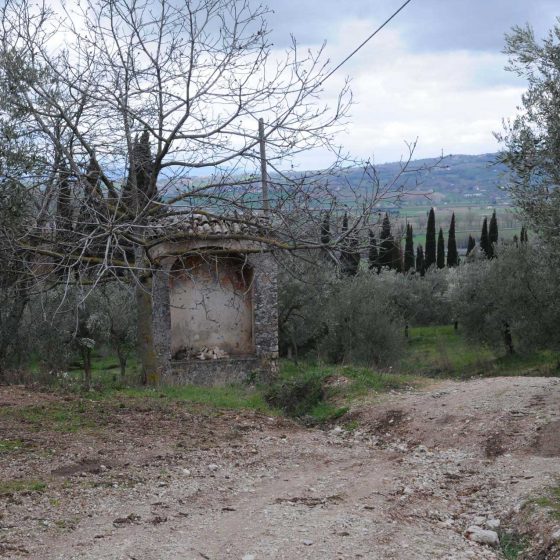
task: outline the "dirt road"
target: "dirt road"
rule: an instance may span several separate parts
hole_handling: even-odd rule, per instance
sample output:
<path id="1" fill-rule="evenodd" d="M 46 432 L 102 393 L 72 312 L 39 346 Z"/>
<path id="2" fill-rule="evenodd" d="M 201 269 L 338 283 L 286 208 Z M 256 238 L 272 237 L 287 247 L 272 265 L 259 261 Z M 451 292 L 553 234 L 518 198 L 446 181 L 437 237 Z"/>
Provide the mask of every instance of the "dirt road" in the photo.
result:
<path id="1" fill-rule="evenodd" d="M 21 448 L 0 453 L 0 481 L 43 481 L 47 486 L 41 491 L 15 491 L 0 497 L 0 557 L 46 559 L 220 560 L 309 559 L 503 559 L 500 549 L 466 540 L 464 532 L 472 524 L 501 533 L 523 513 L 529 497 L 541 495 L 545 487 L 558 484 L 560 473 L 560 380 L 551 378 L 498 378 L 465 382 L 442 382 L 425 391 L 384 395 L 358 409 L 329 430 L 306 429 L 281 418 L 271 418 L 255 413 L 198 414 L 184 406 L 146 407 L 126 401 L 105 408 L 99 425 L 67 434 L 38 425 L 36 419 L 16 411 L 59 402 L 60 397 L 29 392 L 23 388 L 0 388 L 0 438 L 21 442 Z M 553 519 L 539 524 L 542 540 L 531 553 L 542 560 L 560 557 L 552 536 L 560 527 Z"/>

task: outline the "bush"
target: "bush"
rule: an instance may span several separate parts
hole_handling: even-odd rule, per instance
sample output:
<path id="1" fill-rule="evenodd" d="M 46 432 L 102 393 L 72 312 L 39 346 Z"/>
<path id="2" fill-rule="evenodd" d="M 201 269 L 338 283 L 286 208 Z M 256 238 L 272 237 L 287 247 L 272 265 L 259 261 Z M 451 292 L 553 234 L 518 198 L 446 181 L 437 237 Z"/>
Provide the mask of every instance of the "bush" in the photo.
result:
<path id="1" fill-rule="evenodd" d="M 310 413 L 314 407 L 322 401 L 324 397 L 324 392 L 322 384 L 322 378 L 318 377 L 312 377 L 304 379 L 293 379 L 282 382 L 272 386 L 265 394 L 265 399 L 268 404 L 274 407 L 281 409 L 290 416 L 300 418 Z"/>
<path id="2" fill-rule="evenodd" d="M 452 321 L 453 309 L 448 296 L 449 285 L 457 274 L 456 269 L 438 269 L 432 266 L 423 277 L 418 274 L 384 274 L 381 279 L 387 284 L 392 304 L 400 311 L 406 322 L 412 326 L 426 326 L 447 324 Z"/>
<path id="3" fill-rule="evenodd" d="M 346 362 L 369 365 L 387 365 L 396 360 L 402 353 L 404 342 L 404 322 L 401 311 L 392 303 L 388 286 L 377 275 L 365 272 L 355 277 L 341 279 L 336 289 L 328 299 L 322 311 L 326 332 L 319 345 L 320 354 L 333 363 Z"/>
<path id="4" fill-rule="evenodd" d="M 560 349 L 560 337 L 557 326 L 560 320 L 560 288 L 557 283 L 558 257 L 543 247 L 523 245 L 519 247 L 500 247 L 496 259 L 471 263 L 464 266 L 451 295 L 459 321 L 468 336 L 496 347 L 505 345 L 508 350 L 507 333 L 511 336 L 511 343 L 514 351 L 532 351 L 543 348 Z"/>

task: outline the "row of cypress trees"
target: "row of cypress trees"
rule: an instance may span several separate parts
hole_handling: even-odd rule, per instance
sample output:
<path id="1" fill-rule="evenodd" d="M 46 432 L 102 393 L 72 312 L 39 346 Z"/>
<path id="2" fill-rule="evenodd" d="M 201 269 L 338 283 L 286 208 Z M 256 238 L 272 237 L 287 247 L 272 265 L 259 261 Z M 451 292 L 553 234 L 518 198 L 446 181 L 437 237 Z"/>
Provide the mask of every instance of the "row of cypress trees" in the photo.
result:
<path id="1" fill-rule="evenodd" d="M 374 232 L 370 229 L 368 234 L 369 240 L 368 263 L 369 269 L 379 272 L 385 267 L 400 272 L 415 271 L 423 275 L 427 269 L 434 265 L 440 268 L 457 266 L 459 262 L 455 230 L 455 213 L 452 214 L 447 241 L 447 252 L 445 248 L 445 238 L 441 226 L 436 237 L 435 210 L 431 208 L 428 217 L 425 248 L 419 244 L 414 252 L 413 228 L 411 224 L 407 224 L 405 241 L 404 256 L 401 249 L 400 240 L 392 236 L 390 218 L 386 212 L 382 222 L 378 241 Z M 348 213 L 344 214 L 341 232 L 344 239 L 339 259 L 341 270 L 344 274 L 353 275 L 358 272 L 361 257 L 358 231 L 349 231 Z M 495 209 L 488 224 L 486 216 L 483 222 L 480 243 L 480 248 L 489 260 L 495 256 L 495 246 L 498 241 L 498 227 Z M 330 215 L 326 213 L 321 226 L 321 243 L 327 246 L 330 242 Z M 467 250 L 467 257 L 477 245 L 473 236 L 469 235 Z M 521 243 L 527 243 L 527 231 L 524 226 L 521 231 Z M 513 242 L 518 242 L 516 235 Z"/>
<path id="2" fill-rule="evenodd" d="M 422 274 L 430 267 L 435 264 L 438 268 L 451 267 L 456 267 L 459 263 L 458 252 L 456 243 L 455 224 L 455 215 L 453 212 L 448 233 L 447 252 L 447 256 L 445 250 L 445 242 L 443 230 L 440 226 L 436 241 L 435 211 L 432 207 L 429 213 L 426 233 L 425 254 L 423 248 L 420 244 L 417 249 L 417 257 L 416 270 Z M 407 228 L 407 237 L 410 236 L 410 243 L 412 247 L 412 227 L 410 224 Z M 420 266 L 417 265 L 420 260 Z"/>

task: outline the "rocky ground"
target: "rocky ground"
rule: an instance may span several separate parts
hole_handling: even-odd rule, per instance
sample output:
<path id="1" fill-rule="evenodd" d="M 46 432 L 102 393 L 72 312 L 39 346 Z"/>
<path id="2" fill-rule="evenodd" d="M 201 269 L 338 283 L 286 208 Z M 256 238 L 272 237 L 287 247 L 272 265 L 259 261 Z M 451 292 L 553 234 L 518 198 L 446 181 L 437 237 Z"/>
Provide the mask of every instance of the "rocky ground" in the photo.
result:
<path id="1" fill-rule="evenodd" d="M 386 394 L 360 406 L 327 430 L 305 428 L 285 419 L 251 412 L 214 413 L 177 404 L 149 405 L 129 398 L 109 403 L 90 403 L 15 387 L 0 387 L 0 467 L 0 557 L 41 559 L 240 560 L 283 559 L 493 559 L 506 557 L 494 541 L 527 532 L 525 557 L 543 560 L 560 558 L 560 520 L 531 505 L 551 487 L 560 485 L 560 379 L 518 377 L 438 383 L 422 391 Z M 78 407 L 85 419 L 76 425 L 51 423 L 41 411 L 56 409 L 63 415 L 65 407 Z"/>

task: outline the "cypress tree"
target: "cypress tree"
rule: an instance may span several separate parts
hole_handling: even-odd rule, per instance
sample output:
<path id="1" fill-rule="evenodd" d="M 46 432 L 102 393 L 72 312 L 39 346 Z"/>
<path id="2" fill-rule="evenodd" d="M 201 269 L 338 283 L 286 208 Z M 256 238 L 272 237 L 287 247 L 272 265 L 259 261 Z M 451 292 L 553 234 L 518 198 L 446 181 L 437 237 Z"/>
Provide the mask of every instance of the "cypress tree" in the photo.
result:
<path id="1" fill-rule="evenodd" d="M 391 243 L 391 259 L 390 268 L 395 270 L 398 272 L 403 272 L 403 258 L 400 241 L 392 238 Z"/>
<path id="2" fill-rule="evenodd" d="M 475 247 L 476 246 L 476 242 L 474 238 L 470 235 L 469 236 L 466 255 L 468 256 Z"/>
<path id="3" fill-rule="evenodd" d="M 483 223 L 480 242 L 480 247 L 484 252 L 487 258 L 490 258 L 490 250 L 489 243 L 488 228 L 487 219 L 485 216 Z"/>
<path id="4" fill-rule="evenodd" d="M 320 241 L 322 245 L 327 245 L 331 242 L 330 225 L 330 216 L 329 212 L 326 212 L 323 219 L 321 226 L 320 237 Z"/>
<path id="5" fill-rule="evenodd" d="M 415 267 L 414 247 L 413 242 L 413 229 L 411 224 L 407 224 L 406 239 L 405 243 L 404 264 L 404 272 L 407 272 Z"/>
<path id="6" fill-rule="evenodd" d="M 520 240 L 521 244 L 525 244 L 528 242 L 527 229 L 525 226 L 522 226 L 520 234 Z"/>
<path id="7" fill-rule="evenodd" d="M 436 241 L 435 218 L 435 213 L 433 208 L 431 208 L 428 219 L 426 235 L 425 268 L 428 269 L 432 265 L 436 263 Z"/>
<path id="8" fill-rule="evenodd" d="M 441 269 L 445 267 L 445 248 L 444 237 L 443 232 L 440 226 L 438 237 L 437 248 L 437 267 Z"/>
<path id="9" fill-rule="evenodd" d="M 137 134 L 133 142 L 131 167 L 127 182 L 124 186 L 122 196 L 125 203 L 129 208 L 139 210 L 145 207 L 149 202 L 157 199 L 157 186 L 152 182 L 153 164 L 149 135 L 149 131 L 145 130 L 139 137 Z"/>
<path id="10" fill-rule="evenodd" d="M 387 267 L 391 268 L 392 262 L 394 256 L 393 243 L 393 238 L 391 232 L 391 225 L 387 212 L 384 217 L 380 236 L 379 259 L 379 263 L 380 267 Z"/>
<path id="11" fill-rule="evenodd" d="M 493 258 L 495 255 L 495 248 L 498 242 L 498 228 L 496 215 L 496 211 L 494 210 L 490 220 L 489 227 L 488 235 L 489 241 L 489 258 Z"/>
<path id="12" fill-rule="evenodd" d="M 380 272 L 379 259 L 379 255 L 377 245 L 377 241 L 374 234 L 370 228 L 369 233 L 369 249 L 368 256 L 369 268 L 370 270 L 377 269 L 378 274 Z"/>
<path id="13" fill-rule="evenodd" d="M 447 262 L 447 267 L 454 267 L 458 265 L 458 255 L 456 242 L 455 231 L 455 215 L 453 212 L 452 216 L 449 230 L 448 239 Z"/>
<path id="14" fill-rule="evenodd" d="M 343 236 L 340 254 L 340 265 L 342 274 L 349 275 L 356 275 L 359 266 L 360 254 L 358 250 L 359 242 L 355 231 L 348 235 L 349 225 L 348 214 L 345 212 L 343 219 L 341 230 L 341 235 Z"/>
<path id="15" fill-rule="evenodd" d="M 424 253 L 422 245 L 418 245 L 417 249 L 416 258 L 416 272 L 420 274 L 422 276 L 424 276 L 425 272 L 425 266 Z"/>

